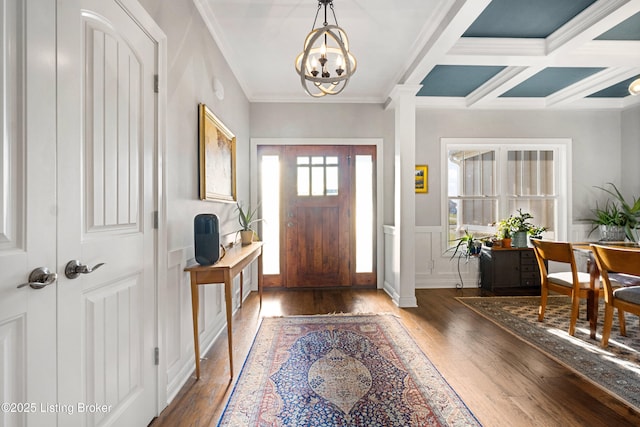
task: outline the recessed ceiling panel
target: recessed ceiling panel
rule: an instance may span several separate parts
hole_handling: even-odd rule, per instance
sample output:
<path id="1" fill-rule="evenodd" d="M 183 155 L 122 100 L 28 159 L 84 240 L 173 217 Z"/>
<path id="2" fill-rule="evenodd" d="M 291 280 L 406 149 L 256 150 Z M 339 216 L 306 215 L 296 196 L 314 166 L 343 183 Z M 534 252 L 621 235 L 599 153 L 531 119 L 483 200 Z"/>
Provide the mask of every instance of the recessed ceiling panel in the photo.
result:
<path id="1" fill-rule="evenodd" d="M 598 40 L 640 40 L 640 13 L 637 13 L 613 28 L 596 38 Z"/>
<path id="2" fill-rule="evenodd" d="M 629 91 L 629 87 L 630 83 L 640 76 L 635 76 L 616 84 L 588 96 L 588 98 L 623 98 L 630 95 Z"/>
<path id="3" fill-rule="evenodd" d="M 466 31 L 462 36 L 467 37 L 527 38 L 546 38 L 597 0 L 493 0 Z"/>
<path id="4" fill-rule="evenodd" d="M 501 97 L 532 97 L 536 98 L 548 96 L 583 79 L 603 70 L 603 68 L 550 67 L 543 70 L 501 95 Z"/>
<path id="5" fill-rule="evenodd" d="M 469 66 L 447 65 L 438 65 L 425 77 L 421 83 L 423 86 L 417 95 L 420 96 L 436 96 L 459 97 L 465 97 L 505 68 L 502 66 Z"/>

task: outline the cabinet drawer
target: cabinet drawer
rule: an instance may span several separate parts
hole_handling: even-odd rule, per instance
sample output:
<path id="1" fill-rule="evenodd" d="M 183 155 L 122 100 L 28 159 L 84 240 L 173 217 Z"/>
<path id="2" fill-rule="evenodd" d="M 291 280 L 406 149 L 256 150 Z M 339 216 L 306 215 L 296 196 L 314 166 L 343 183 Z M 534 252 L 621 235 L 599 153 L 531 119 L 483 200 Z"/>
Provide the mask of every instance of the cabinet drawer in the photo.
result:
<path id="1" fill-rule="evenodd" d="M 540 285 L 540 281 L 536 278 L 525 279 L 523 278 L 521 282 L 522 284 L 522 286 L 538 286 Z"/>
<path id="2" fill-rule="evenodd" d="M 523 273 L 526 272 L 536 272 L 538 271 L 538 267 L 537 265 L 529 264 L 522 264 L 521 266 L 521 270 Z"/>
<path id="3" fill-rule="evenodd" d="M 523 261 L 527 260 L 531 260 L 535 262 L 535 255 L 533 250 L 526 250 L 521 252 L 521 260 Z"/>

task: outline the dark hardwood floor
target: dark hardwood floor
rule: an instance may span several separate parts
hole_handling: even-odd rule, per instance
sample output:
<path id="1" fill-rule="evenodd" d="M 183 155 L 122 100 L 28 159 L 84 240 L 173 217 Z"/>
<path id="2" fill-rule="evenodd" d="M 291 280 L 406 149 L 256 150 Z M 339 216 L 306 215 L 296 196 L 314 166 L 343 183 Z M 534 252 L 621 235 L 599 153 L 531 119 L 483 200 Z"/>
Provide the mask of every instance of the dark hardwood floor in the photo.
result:
<path id="1" fill-rule="evenodd" d="M 259 309 L 257 293 L 253 292 L 234 317 L 234 364 L 239 371 L 251 345 L 261 316 L 269 316 L 350 312 L 389 312 L 397 314 L 414 339 L 483 425 L 488 426 L 640 426 L 640 414 L 530 346 L 519 340 L 458 302 L 454 297 L 478 295 L 478 289 L 417 290 L 418 308 L 398 309 L 383 290 L 337 290 L 269 291 L 264 294 L 262 312 Z M 166 426 L 207 426 L 216 424 L 234 385 L 229 379 L 226 333 L 222 334 L 201 363 L 201 379 L 197 381 L 193 375 L 175 399 L 151 425 L 155 427 Z"/>

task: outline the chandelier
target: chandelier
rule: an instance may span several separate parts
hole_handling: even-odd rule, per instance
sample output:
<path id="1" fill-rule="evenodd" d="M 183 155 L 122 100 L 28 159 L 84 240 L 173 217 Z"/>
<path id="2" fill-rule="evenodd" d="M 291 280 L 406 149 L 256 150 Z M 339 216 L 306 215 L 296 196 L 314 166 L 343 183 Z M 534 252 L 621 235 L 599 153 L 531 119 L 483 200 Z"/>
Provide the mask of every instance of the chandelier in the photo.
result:
<path id="1" fill-rule="evenodd" d="M 306 37 L 304 44 L 304 49 L 297 57 L 295 61 L 296 70 L 300 77 L 302 86 L 309 95 L 316 97 L 339 94 L 346 86 L 350 78 L 356 70 L 356 59 L 349 51 L 349 45 L 347 36 L 344 30 L 338 26 L 333 5 L 333 0 L 318 0 L 318 7 L 311 32 Z M 324 5 L 324 21 L 322 27 L 315 28 L 319 12 Z M 335 25 L 329 25 L 327 19 L 327 5 L 331 10 Z"/>

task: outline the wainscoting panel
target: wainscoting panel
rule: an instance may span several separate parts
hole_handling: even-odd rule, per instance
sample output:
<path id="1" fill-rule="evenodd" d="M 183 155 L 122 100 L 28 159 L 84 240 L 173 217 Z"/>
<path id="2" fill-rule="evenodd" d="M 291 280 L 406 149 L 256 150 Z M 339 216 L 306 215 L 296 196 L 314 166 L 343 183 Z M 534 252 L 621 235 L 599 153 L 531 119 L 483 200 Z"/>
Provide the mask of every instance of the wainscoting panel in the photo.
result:
<path id="1" fill-rule="evenodd" d="M 460 278 L 461 274 L 464 288 L 478 287 L 479 265 L 478 260 L 474 258 L 467 261 L 463 258 L 460 262 L 460 274 L 459 276 L 457 258 L 451 259 L 452 252 L 444 252 L 445 244 L 442 240 L 444 235 L 440 226 L 417 226 L 415 229 L 416 289 L 441 288 L 454 288 L 461 282 Z M 396 232 L 395 227 L 386 224 L 383 228 L 384 236 L 384 244 L 385 274 L 384 289 L 393 298 L 397 293 L 398 286 L 396 282 L 397 272 L 393 271 L 393 257 L 396 256 L 393 237 Z M 593 240 L 597 240 L 598 236 L 594 233 L 589 237 L 590 224 L 578 223 L 570 226 L 569 234 L 574 242 Z M 577 261 L 580 267 L 585 268 L 586 260 L 583 256 L 577 255 Z"/>
<path id="2" fill-rule="evenodd" d="M 183 271 L 189 260 L 193 259 L 194 253 L 193 247 L 189 247 L 170 251 L 168 255 L 166 323 L 165 336 L 166 349 L 160 351 L 167 359 L 167 398 L 168 402 L 172 401 L 186 381 L 194 372 L 195 366 L 193 344 L 193 331 L 190 280 L 190 275 Z M 202 357 L 217 338 L 226 339 L 226 335 L 221 337 L 225 330 L 226 324 L 226 316 L 224 298 L 224 284 L 212 284 L 199 287 L 200 296 L 199 315 L 198 319 L 201 355 Z M 240 300 L 239 277 L 235 277 L 233 285 L 232 307 L 234 312 L 238 309 Z M 243 298 L 250 293 L 253 283 L 251 266 L 244 270 L 244 293 Z"/>

